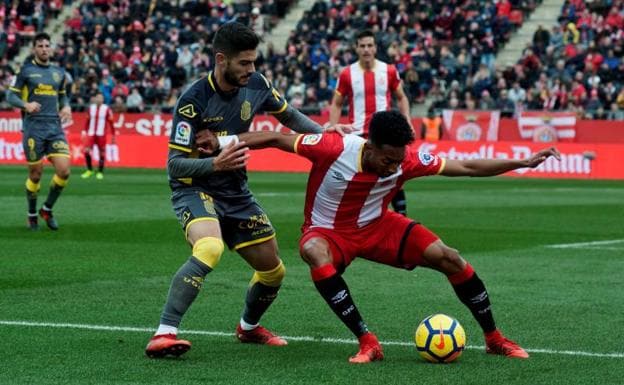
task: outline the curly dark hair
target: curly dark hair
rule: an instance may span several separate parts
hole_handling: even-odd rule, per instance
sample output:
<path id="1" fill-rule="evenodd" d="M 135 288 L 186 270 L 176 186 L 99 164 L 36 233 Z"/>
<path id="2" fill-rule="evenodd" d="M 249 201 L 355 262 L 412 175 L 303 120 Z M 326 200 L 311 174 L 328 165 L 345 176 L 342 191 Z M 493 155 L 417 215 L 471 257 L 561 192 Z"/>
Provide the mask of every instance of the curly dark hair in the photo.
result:
<path id="1" fill-rule="evenodd" d="M 414 134 L 405 116 L 396 110 L 391 110 L 387 111 L 380 111 L 373 114 L 369 128 L 369 141 L 374 145 L 379 148 L 386 144 L 394 147 L 399 147 L 407 145 L 414 141 Z"/>
<path id="2" fill-rule="evenodd" d="M 234 56 L 243 51 L 251 50 L 255 50 L 259 44 L 260 40 L 259 38 L 252 29 L 245 25 L 237 22 L 230 22 L 222 25 L 217 31 L 213 39 L 213 49 L 214 53 L 222 53 L 229 57 Z"/>

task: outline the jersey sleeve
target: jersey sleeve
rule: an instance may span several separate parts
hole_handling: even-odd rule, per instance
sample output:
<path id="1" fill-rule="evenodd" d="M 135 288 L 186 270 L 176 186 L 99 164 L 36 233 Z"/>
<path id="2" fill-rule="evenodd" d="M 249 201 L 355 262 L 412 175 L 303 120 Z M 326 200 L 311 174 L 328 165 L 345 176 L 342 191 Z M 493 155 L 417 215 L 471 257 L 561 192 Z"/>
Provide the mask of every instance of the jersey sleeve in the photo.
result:
<path id="1" fill-rule="evenodd" d="M 344 69 L 340 74 L 337 83 L 336 88 L 336 92 L 343 96 L 347 96 L 347 95 L 351 94 L 351 88 L 350 75 L 348 69 Z"/>
<path id="2" fill-rule="evenodd" d="M 174 113 L 169 143 L 169 148 L 178 150 L 189 153 L 192 152 L 196 132 L 200 129 L 201 117 L 200 108 L 197 102 L 191 98 L 186 98 L 183 96 L 177 104 Z"/>
<path id="3" fill-rule="evenodd" d="M 15 93 L 21 98 L 22 98 L 23 94 L 23 90 L 26 84 L 26 76 L 23 70 L 19 70 L 15 75 L 9 87 L 9 90 Z"/>
<path id="4" fill-rule="evenodd" d="M 399 74 L 395 66 L 393 65 L 389 65 L 388 68 L 388 86 L 390 91 L 394 92 L 399 86 L 401 82 L 401 79 Z"/>
<path id="5" fill-rule="evenodd" d="M 342 151 L 344 147 L 342 138 L 339 134 L 333 133 L 327 133 L 323 134 L 303 134 L 298 137 L 295 143 L 295 153 L 304 157 L 316 163 L 316 162 L 330 159 L 334 159 L 336 155 Z"/>
<path id="6" fill-rule="evenodd" d="M 260 76 L 267 88 L 266 96 L 262 104 L 262 110 L 267 113 L 272 114 L 278 114 L 286 110 L 288 103 L 278 91 L 271 84 L 271 82 L 258 72 L 259 77 Z"/>
<path id="7" fill-rule="evenodd" d="M 445 159 L 441 158 L 436 155 L 424 152 L 420 152 L 416 149 L 408 146 L 408 152 L 402 166 L 405 179 L 410 179 L 423 176 L 434 175 L 441 173 L 444 168 L 445 163 Z"/>

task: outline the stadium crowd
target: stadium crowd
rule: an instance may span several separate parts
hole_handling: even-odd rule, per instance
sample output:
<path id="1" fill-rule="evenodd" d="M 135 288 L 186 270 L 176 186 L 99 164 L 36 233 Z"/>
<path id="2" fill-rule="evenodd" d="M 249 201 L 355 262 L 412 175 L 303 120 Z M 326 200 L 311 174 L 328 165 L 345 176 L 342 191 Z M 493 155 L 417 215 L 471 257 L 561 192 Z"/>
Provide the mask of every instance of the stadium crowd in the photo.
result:
<path id="1" fill-rule="evenodd" d="M 507 117 L 521 110 L 573 110 L 583 117 L 624 120 L 624 0 L 596 1 L 567 0 L 561 10 L 559 24 L 551 28 L 538 28 L 530 44 L 516 63 L 495 64 L 495 55 L 520 23 L 537 5 L 536 0 L 384 0 L 369 2 L 358 0 L 316 0 L 291 32 L 285 47 L 274 47 L 269 38 L 256 66 L 294 106 L 307 112 L 326 114 L 340 69 L 356 60 L 352 42 L 356 31 L 368 27 L 377 35 L 378 58 L 396 65 L 404 82 L 404 89 L 413 104 L 433 100 L 431 109 L 499 109 Z M 97 91 L 103 92 L 106 101 L 116 111 L 171 110 L 183 86 L 212 68 L 211 43 L 214 32 L 220 24 L 232 20 L 248 23 L 262 37 L 284 16 L 290 0 L 271 0 L 231 3 L 212 0 L 176 1 L 82 0 L 66 23 L 66 31 L 57 45 L 55 56 L 72 77 L 71 100 L 79 111 Z M 0 49 L 12 53 L 6 31 L 30 25 L 38 32 L 51 12 L 57 12 L 61 2 L 33 0 L 12 1 L 4 0 Z M 12 75 L 9 55 L 3 55 L 0 64 L 0 88 L 5 88 Z M 32 10 L 24 13 L 20 7 Z"/>

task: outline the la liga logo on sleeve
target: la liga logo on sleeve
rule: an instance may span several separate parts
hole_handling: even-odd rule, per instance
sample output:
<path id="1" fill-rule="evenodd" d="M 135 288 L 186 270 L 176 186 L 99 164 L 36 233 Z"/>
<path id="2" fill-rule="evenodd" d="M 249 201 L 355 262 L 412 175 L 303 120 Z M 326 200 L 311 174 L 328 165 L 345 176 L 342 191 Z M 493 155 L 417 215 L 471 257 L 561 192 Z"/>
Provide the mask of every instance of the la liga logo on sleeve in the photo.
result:
<path id="1" fill-rule="evenodd" d="M 182 121 L 177 124 L 175 132 L 174 142 L 181 145 L 190 145 L 191 134 L 192 130 L 190 124 L 184 121 Z"/>
<path id="2" fill-rule="evenodd" d="M 309 146 L 315 145 L 319 143 L 322 137 L 322 134 L 308 134 L 310 135 L 305 135 L 302 139 L 301 144 L 306 145 L 311 145 Z"/>

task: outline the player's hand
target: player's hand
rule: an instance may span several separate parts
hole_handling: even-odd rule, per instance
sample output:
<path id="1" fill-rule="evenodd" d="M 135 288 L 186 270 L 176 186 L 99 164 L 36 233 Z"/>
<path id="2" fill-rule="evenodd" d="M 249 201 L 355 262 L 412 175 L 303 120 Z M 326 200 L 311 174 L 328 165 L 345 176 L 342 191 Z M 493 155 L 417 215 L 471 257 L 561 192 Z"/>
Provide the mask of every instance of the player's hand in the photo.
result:
<path id="1" fill-rule="evenodd" d="M 229 171 L 239 169 L 246 167 L 249 157 L 249 149 L 244 142 L 236 143 L 232 142 L 224 147 L 218 156 L 213 159 L 213 171 Z"/>
<path id="2" fill-rule="evenodd" d="M 64 106 L 59 112 L 59 116 L 61 120 L 62 124 L 67 124 L 65 123 L 71 122 L 72 118 L 71 107 L 67 106 Z"/>
<path id="3" fill-rule="evenodd" d="M 334 125 L 326 127 L 323 132 L 336 132 L 342 136 L 346 136 L 345 135 L 353 132 L 354 131 L 353 126 L 352 124 L 339 124 L 339 123 Z"/>
<path id="4" fill-rule="evenodd" d="M 213 132 L 207 129 L 197 132 L 195 140 L 199 153 L 210 154 L 219 149 L 219 144 L 218 140 L 216 136 Z"/>
<path id="5" fill-rule="evenodd" d="M 41 108 L 41 105 L 37 102 L 27 102 L 29 103 L 25 103 L 24 108 L 26 112 L 30 114 L 39 112 Z"/>
<path id="6" fill-rule="evenodd" d="M 527 167 L 535 168 L 536 167 L 545 161 L 548 157 L 553 156 L 556 160 L 561 160 L 560 152 L 554 147 L 547 148 L 549 149 L 544 149 L 534 154 L 526 160 Z"/>

